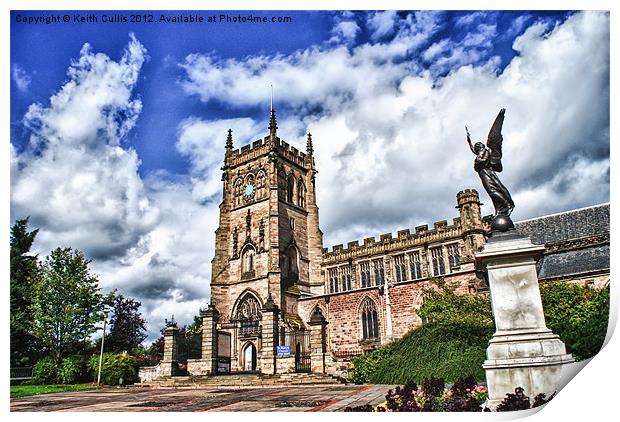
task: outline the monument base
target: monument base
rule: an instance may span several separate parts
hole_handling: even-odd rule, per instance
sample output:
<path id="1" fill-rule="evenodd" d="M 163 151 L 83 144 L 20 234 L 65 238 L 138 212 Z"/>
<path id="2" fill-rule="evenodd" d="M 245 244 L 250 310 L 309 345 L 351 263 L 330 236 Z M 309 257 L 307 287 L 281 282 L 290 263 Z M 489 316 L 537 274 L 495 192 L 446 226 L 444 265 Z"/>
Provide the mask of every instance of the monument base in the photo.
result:
<path id="1" fill-rule="evenodd" d="M 544 252 L 544 247 L 532 244 L 529 239 L 518 235 L 513 230 L 505 233 L 494 234 L 481 252 L 475 255 L 477 266 L 488 273 L 491 302 L 496 329 L 487 349 L 487 359 L 483 364 L 486 374 L 488 397 L 485 406 L 492 410 L 509 394 L 514 394 L 516 388 L 521 387 L 532 403 L 535 396 L 544 392 L 547 398 L 559 389 L 562 364 L 575 362 L 572 356 L 566 353 L 565 344 L 546 326 L 536 270 L 536 259 Z"/>
<path id="2" fill-rule="evenodd" d="M 509 392 L 514 394 L 517 387 L 523 388 L 525 394 L 533 402 L 535 396 L 541 393 L 545 393 L 547 399 L 556 392 L 560 383 L 561 368 L 563 364 L 574 362 L 572 356 L 566 353 L 565 345 L 558 337 L 549 330 L 545 329 L 519 330 L 496 332 L 490 341 L 487 350 L 487 359 L 482 366 L 485 370 L 489 396 L 484 405 L 493 411 Z"/>

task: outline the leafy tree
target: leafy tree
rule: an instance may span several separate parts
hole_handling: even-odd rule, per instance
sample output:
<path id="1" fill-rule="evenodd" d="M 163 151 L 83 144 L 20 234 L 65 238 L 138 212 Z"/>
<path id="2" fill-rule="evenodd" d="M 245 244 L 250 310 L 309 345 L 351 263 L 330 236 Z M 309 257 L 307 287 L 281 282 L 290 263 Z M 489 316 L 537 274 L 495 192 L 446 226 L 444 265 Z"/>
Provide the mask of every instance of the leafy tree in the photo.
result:
<path id="1" fill-rule="evenodd" d="M 146 356 L 153 358 L 157 358 L 161 359 L 163 358 L 164 344 L 164 338 L 163 333 L 158 339 L 153 342 L 147 350 Z"/>
<path id="2" fill-rule="evenodd" d="M 493 323 L 492 314 L 489 295 L 480 293 L 472 294 L 460 294 L 456 292 L 459 283 L 447 283 L 441 278 L 431 280 L 433 284 L 423 290 L 423 304 L 417 312 L 420 317 L 430 321 L 448 321 L 473 324 L 478 325 L 489 325 Z"/>
<path id="3" fill-rule="evenodd" d="M 199 316 L 195 316 L 191 324 L 181 327 L 178 334 L 178 357 L 183 360 L 187 358 L 198 358 L 201 354 L 201 335 L 202 321 Z M 166 320 L 166 326 L 160 330 L 161 336 L 152 343 L 148 350 L 148 356 L 152 357 L 163 358 L 164 343 L 164 330 L 170 326 L 177 324 Z"/>
<path id="4" fill-rule="evenodd" d="M 25 219 L 17 220 L 11 229 L 10 244 L 10 324 L 11 328 L 10 343 L 11 365 L 26 365 L 31 363 L 36 356 L 36 340 L 29 331 L 33 322 L 32 315 L 29 309 L 33 291 L 33 284 L 37 276 L 37 257 L 28 254 L 39 230 L 27 231 L 29 217 Z"/>
<path id="5" fill-rule="evenodd" d="M 125 297 L 119 294 L 114 296 L 113 305 L 113 313 L 110 323 L 110 333 L 105 342 L 104 348 L 108 351 L 119 353 L 125 351 L 132 353 L 143 341 L 146 337 L 146 322 L 139 310 L 141 303 L 133 299 Z"/>
<path id="6" fill-rule="evenodd" d="M 610 300 L 610 291 L 609 286 L 601 289 L 563 281 L 541 283 L 540 288 L 547 326 L 565 342 L 568 352 L 572 353 L 576 360 L 582 360 L 592 357 L 598 353 L 602 346 L 606 335 L 609 318 Z"/>
<path id="7" fill-rule="evenodd" d="M 86 260 L 82 253 L 69 248 L 56 248 L 40 266 L 41 275 L 35 286 L 31 308 L 34 320 L 33 331 L 37 338 L 56 363 L 60 363 L 63 357 L 86 346 L 90 335 L 96 331 L 96 323 L 101 321 L 104 302 L 98 286 L 97 276 L 90 273 L 88 266 L 90 261 Z"/>

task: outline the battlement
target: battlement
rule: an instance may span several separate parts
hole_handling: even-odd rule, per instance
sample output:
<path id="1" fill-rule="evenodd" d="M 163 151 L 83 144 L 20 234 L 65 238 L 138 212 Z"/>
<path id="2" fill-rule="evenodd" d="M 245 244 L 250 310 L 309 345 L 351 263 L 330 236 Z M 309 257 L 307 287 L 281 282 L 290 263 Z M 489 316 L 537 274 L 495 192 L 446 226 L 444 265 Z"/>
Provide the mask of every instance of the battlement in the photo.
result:
<path id="1" fill-rule="evenodd" d="M 474 202 L 480 204 L 479 196 L 478 192 L 474 189 L 465 189 L 457 193 L 457 203 L 459 207 L 465 204 Z"/>
<path id="2" fill-rule="evenodd" d="M 428 225 L 421 225 L 416 227 L 414 234 L 408 229 L 399 230 L 396 236 L 391 233 L 387 233 L 381 234 L 378 238 L 374 237 L 370 237 L 364 238 L 361 244 L 358 240 L 348 242 L 346 247 L 341 244 L 334 245 L 331 249 L 323 248 L 323 259 L 331 261 L 378 253 L 385 251 L 395 250 L 410 246 L 420 245 L 428 243 L 459 238 L 462 232 L 461 219 L 457 216 L 449 226 L 446 219 L 435 222 L 433 228 L 429 229 Z"/>
<path id="3" fill-rule="evenodd" d="M 262 139 L 257 140 L 251 143 L 241 146 L 241 148 L 233 150 L 230 160 L 232 165 L 239 165 L 254 159 L 260 155 L 268 153 L 270 149 L 269 143 L 270 137 L 267 136 Z M 276 150 L 279 155 L 303 167 L 307 155 L 278 137 L 276 137 Z"/>
<path id="4" fill-rule="evenodd" d="M 362 242 L 356 240 L 347 243 L 347 248 L 342 244 L 334 245 L 331 249 L 323 248 L 323 264 L 335 264 L 350 259 L 394 252 L 407 248 L 452 241 L 460 239 L 473 228 L 488 232 L 490 228 L 490 216 L 486 216 L 484 220 L 476 218 L 464 225 L 461 215 L 453 218 L 450 225 L 447 220 L 439 220 L 434 222 L 432 228 L 427 224 L 416 226 L 413 231 L 409 229 L 398 230 L 395 237 L 391 232 L 382 234 L 377 237 L 365 237 Z M 472 189 L 465 189 L 457 194 L 458 209 L 464 204 L 479 203 L 478 191 Z"/>
<path id="5" fill-rule="evenodd" d="M 305 162 L 306 154 L 300 151 L 296 148 L 283 141 L 278 138 L 276 138 L 277 151 L 280 155 L 297 164 L 303 167 Z"/>

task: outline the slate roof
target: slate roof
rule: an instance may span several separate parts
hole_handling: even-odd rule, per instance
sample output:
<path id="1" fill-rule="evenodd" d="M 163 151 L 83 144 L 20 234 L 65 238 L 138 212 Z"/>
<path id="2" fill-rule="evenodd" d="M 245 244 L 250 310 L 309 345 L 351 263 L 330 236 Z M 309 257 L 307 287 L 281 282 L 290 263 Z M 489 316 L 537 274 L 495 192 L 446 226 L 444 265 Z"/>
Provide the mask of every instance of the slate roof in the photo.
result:
<path id="1" fill-rule="evenodd" d="M 568 241 L 574 239 L 592 236 L 609 234 L 610 224 L 610 207 L 608 203 L 594 206 L 536 218 L 517 222 L 515 224 L 518 233 L 529 236 L 534 244 L 545 244 Z M 596 271 L 606 270 L 610 269 L 610 249 L 609 244 L 604 245 L 598 244 L 579 249 L 546 254 L 539 260 L 538 265 L 539 278 L 551 278 Z"/>
<path id="2" fill-rule="evenodd" d="M 517 231 L 521 234 L 530 236 L 532 243 L 541 244 L 560 241 L 599 234 L 609 233 L 610 227 L 610 212 L 609 203 L 573 210 L 561 213 L 520 221 L 515 223 Z"/>

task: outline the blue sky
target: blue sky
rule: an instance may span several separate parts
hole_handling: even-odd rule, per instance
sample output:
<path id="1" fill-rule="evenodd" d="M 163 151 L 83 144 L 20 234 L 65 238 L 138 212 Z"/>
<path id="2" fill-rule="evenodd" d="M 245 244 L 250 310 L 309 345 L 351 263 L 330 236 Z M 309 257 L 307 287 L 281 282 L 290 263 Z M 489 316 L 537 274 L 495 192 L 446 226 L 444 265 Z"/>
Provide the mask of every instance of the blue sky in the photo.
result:
<path id="1" fill-rule="evenodd" d="M 149 25 L 133 23 L 115 24 L 101 22 L 102 15 L 127 17 L 136 12 L 126 11 L 101 11 L 84 13 L 98 16 L 99 23 L 75 23 L 34 27 L 14 22 L 16 15 L 29 17 L 42 15 L 35 11 L 13 11 L 11 43 L 11 63 L 18 66 L 32 76 L 28 91 L 11 97 L 12 143 L 20 146 L 27 143 L 29 136 L 20 123 L 29 105 L 34 102 L 47 103 L 50 96 L 66 78 L 67 66 L 79 52 L 84 42 L 89 42 L 95 51 L 104 53 L 114 59 L 125 46 L 130 32 L 147 48 L 150 59 L 143 65 L 140 78 L 134 89 L 135 95 L 142 97 L 144 108 L 139 121 L 126 140 L 126 144 L 136 149 L 142 161 L 140 174 L 163 168 L 176 173 L 187 173 L 188 162 L 175 151 L 174 141 L 178 124 L 189 115 L 199 115 L 217 118 L 236 116 L 249 116 L 255 119 L 266 119 L 265 107 L 268 103 L 269 89 L 265 86 L 265 102 L 262 106 L 232 108 L 216 99 L 205 104 L 193 98 L 187 98 L 178 82 L 184 77 L 182 68 L 178 66 L 189 53 L 212 53 L 220 59 L 234 58 L 241 59 L 250 55 L 288 54 L 314 45 L 324 49 L 332 35 L 334 23 L 342 19 L 340 12 L 294 11 L 254 12 L 259 16 L 291 16 L 293 23 L 271 24 L 185 24 L 165 24 Z M 442 39 L 459 41 L 483 25 L 494 25 L 500 34 L 489 49 L 471 64 L 479 64 L 494 55 L 502 57 L 497 70 L 502 71 L 516 53 L 512 48 L 512 41 L 525 29 L 527 24 L 539 19 L 562 22 L 571 12 L 560 11 L 527 13 L 486 11 L 475 14 L 464 10 L 441 13 L 441 27 L 424 43 L 429 46 Z M 347 45 L 351 48 L 369 42 L 372 32 L 362 24 L 355 40 Z M 193 13 L 206 17 L 224 13 L 235 15 L 229 11 L 198 11 Z M 356 12 L 350 19 L 363 24 L 367 12 Z M 432 61 L 421 60 L 420 64 L 427 68 L 433 65 Z M 522 19 L 522 26 L 513 28 L 517 19 Z M 58 15 L 73 14 L 69 11 L 53 12 Z M 440 75 L 449 72 L 450 68 L 440 70 Z M 280 106 L 286 112 L 286 103 L 275 104 Z M 278 101 L 277 81 L 273 80 Z M 153 17 L 158 19 L 161 13 L 155 12 Z M 174 16 L 175 12 L 163 12 Z"/>
<path id="2" fill-rule="evenodd" d="M 41 16 L 52 12 L 11 13 L 11 219 L 31 216 L 32 225 L 41 229 L 35 248 L 42 254 L 59 245 L 76 247 L 89 255 L 105 289 L 115 288 L 142 301 L 152 337 L 171 313 L 185 323 L 208 301 L 213 239 L 221 193 L 220 170 L 227 128 L 233 128 L 236 147 L 266 135 L 270 87 L 273 83 L 280 137 L 303 148 L 305 132 L 312 131 L 315 141 L 318 201 L 325 247 L 455 217 L 455 194 L 463 188 L 476 188 L 481 194 L 485 213 L 493 212 L 474 171 L 463 128 L 467 124 L 476 140 L 483 140 L 499 108 L 506 107 L 504 180 L 517 203 L 513 216 L 517 220 L 609 201 L 609 14 L 604 12 L 476 11 L 442 12 L 223 12 L 231 15 L 292 16 L 291 24 L 122 24 L 98 23 L 31 25 L 16 22 L 17 16 Z M 94 15 L 126 15 L 132 12 L 98 12 Z M 208 16 L 222 12 L 190 12 Z"/>

